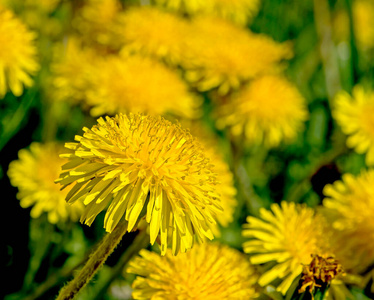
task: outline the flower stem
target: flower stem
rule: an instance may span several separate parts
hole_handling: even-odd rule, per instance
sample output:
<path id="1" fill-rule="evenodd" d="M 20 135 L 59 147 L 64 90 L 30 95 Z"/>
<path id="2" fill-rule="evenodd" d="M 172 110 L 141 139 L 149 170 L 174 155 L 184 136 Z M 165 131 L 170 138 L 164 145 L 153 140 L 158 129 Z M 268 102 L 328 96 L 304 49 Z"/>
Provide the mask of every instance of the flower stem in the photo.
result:
<path id="1" fill-rule="evenodd" d="M 98 247 L 93 253 L 85 265 L 76 276 L 73 280 L 69 282 L 66 286 L 61 289 L 59 294 L 56 300 L 64 300 L 73 299 L 78 293 L 90 280 L 96 273 L 104 263 L 108 257 L 119 243 L 127 230 L 127 224 L 124 222 L 120 222 L 117 226 L 113 231 L 113 232 L 106 235 L 101 243 Z"/>
<path id="2" fill-rule="evenodd" d="M 149 243 L 149 237 L 145 229 L 144 230 L 140 230 L 131 245 L 127 248 L 111 271 L 111 275 L 106 281 L 100 290 L 96 294 L 95 299 L 99 300 L 104 298 L 104 295 L 107 290 L 112 282 L 122 273 L 126 266 L 133 256 L 137 254 L 141 249 L 146 248 Z"/>

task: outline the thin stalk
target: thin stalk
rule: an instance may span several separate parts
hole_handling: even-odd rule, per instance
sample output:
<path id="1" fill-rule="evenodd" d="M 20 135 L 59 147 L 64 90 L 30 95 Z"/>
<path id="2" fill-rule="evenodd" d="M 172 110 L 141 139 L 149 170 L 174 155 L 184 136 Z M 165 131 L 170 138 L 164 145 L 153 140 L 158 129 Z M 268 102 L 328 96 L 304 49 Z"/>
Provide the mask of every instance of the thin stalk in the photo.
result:
<path id="1" fill-rule="evenodd" d="M 92 278 L 97 272 L 104 263 L 108 257 L 119 243 L 127 230 L 127 224 L 124 222 L 120 222 L 117 226 L 112 233 L 107 234 L 103 239 L 102 243 L 98 247 L 93 253 L 85 265 L 76 276 L 73 280 L 69 282 L 66 286 L 61 289 L 59 294 L 56 300 L 66 300 L 73 299 L 79 292 Z"/>
<path id="2" fill-rule="evenodd" d="M 332 102 L 333 98 L 337 92 L 341 90 L 341 86 L 339 69 L 335 46 L 333 42 L 332 35 L 332 26 L 330 10 L 329 6 L 328 1 L 324 0 L 314 0 L 314 13 L 316 29 L 318 35 L 319 41 L 319 46 L 322 64 L 324 69 L 325 81 L 327 92 L 328 100 L 330 108 L 332 107 Z"/>
<path id="3" fill-rule="evenodd" d="M 111 272 L 111 276 L 109 278 L 102 287 L 97 293 L 94 299 L 97 300 L 103 299 L 105 293 L 108 289 L 110 285 L 123 271 L 126 266 L 133 256 L 137 254 L 140 250 L 146 247 L 149 243 L 149 239 L 146 230 L 142 230 L 135 238 L 131 245 L 125 251 L 118 262 L 113 268 Z"/>

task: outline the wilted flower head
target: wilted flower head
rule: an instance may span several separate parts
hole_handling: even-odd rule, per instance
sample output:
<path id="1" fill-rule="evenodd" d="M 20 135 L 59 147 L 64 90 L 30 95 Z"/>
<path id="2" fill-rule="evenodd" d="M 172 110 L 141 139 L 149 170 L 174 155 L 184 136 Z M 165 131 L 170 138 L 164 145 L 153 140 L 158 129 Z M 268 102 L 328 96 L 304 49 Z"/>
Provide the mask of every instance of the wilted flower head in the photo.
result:
<path id="1" fill-rule="evenodd" d="M 233 22 L 238 24 L 243 25 L 247 24 L 257 12 L 260 4 L 260 0 L 156 0 L 156 4 L 157 3 L 166 7 L 169 9 L 190 15 L 207 15 L 219 17 Z"/>
<path id="2" fill-rule="evenodd" d="M 326 197 L 322 203 L 325 208 L 324 213 L 332 226 L 336 240 L 337 256 L 346 269 L 358 272 L 364 270 L 374 263 L 374 221 L 373 217 L 374 209 L 374 170 L 363 171 L 360 175 L 356 176 L 349 174 L 344 174 L 341 181 L 337 181 L 333 184 L 328 184 L 324 189 L 324 193 Z"/>
<path id="3" fill-rule="evenodd" d="M 243 236 L 252 239 L 243 243 L 243 250 L 251 255 L 250 260 L 252 264 L 261 264 L 275 262 L 277 263 L 264 273 L 259 279 L 258 283 L 262 286 L 268 285 L 278 278 L 282 280 L 277 288 L 282 294 L 286 294 L 292 283 L 302 272 L 304 265 L 309 265 L 312 260 L 312 254 L 320 253 L 319 239 L 322 235 L 319 219 L 315 216 L 313 209 L 290 202 L 290 203 L 283 201 L 280 205 L 276 204 L 272 204 L 271 211 L 264 209 L 260 209 L 260 218 L 256 218 L 251 216 L 246 217 L 248 224 L 244 224 Z"/>
<path id="4" fill-rule="evenodd" d="M 197 86 L 200 91 L 206 91 L 217 87 L 220 94 L 227 94 L 230 90 L 238 88 L 241 83 L 262 74 L 276 71 L 281 68 L 280 62 L 285 59 L 289 59 L 292 55 L 290 44 L 286 43 L 281 44 L 276 42 L 269 37 L 259 34 L 255 34 L 243 28 L 238 27 L 223 20 L 213 18 L 201 17 L 193 20 L 191 27 L 190 33 L 187 37 L 186 43 L 187 43 L 185 54 L 182 61 L 182 65 L 187 71 L 186 78 Z"/>
<path id="5" fill-rule="evenodd" d="M 163 115 L 167 113 L 186 118 L 196 118 L 199 114 L 199 106 L 201 102 L 196 96 L 189 92 L 189 87 L 181 78 L 176 71 L 169 68 L 157 61 L 139 56 L 125 56 L 123 57 L 111 56 L 101 62 L 98 66 L 99 72 L 95 75 L 94 84 L 88 95 L 87 103 L 92 107 L 91 114 L 95 116 L 106 114 L 114 115 L 119 112 L 137 112 L 146 113 L 154 115 Z"/>
<path id="6" fill-rule="evenodd" d="M 283 77 L 274 75 L 266 75 L 253 80 L 246 86 L 236 94 L 233 95 L 226 104 L 219 106 L 217 113 L 217 126 L 220 128 L 229 127 L 234 136 L 244 135 L 247 141 L 252 145 L 261 144 L 267 147 L 276 147 L 282 142 L 287 142 L 292 141 L 303 128 L 308 115 L 306 101 L 294 85 Z"/>
<path id="7" fill-rule="evenodd" d="M 23 92 L 23 86 L 30 87 L 33 82 L 30 76 L 35 74 L 39 67 L 36 58 L 37 49 L 34 42 L 36 35 L 27 29 L 23 23 L 15 17 L 11 11 L 6 9 L 0 5 L 0 99 L 4 97 L 8 89 L 16 96 L 20 96 Z"/>
<path id="8" fill-rule="evenodd" d="M 152 245 L 160 234 L 161 254 L 165 255 L 170 236 L 174 255 L 180 250 L 184 252 L 193 246 L 195 236 L 199 239 L 205 237 L 213 239 L 211 228 L 215 223 L 216 214 L 222 211 L 219 196 L 216 192 L 216 176 L 212 171 L 212 166 L 199 143 L 186 131 L 179 126 L 161 118 L 134 114 L 126 115 L 120 114 L 113 118 L 98 119 L 98 124 L 89 129 L 85 127 L 83 136 L 76 136 L 77 143 L 67 143 L 66 147 L 71 151 L 63 156 L 69 158 L 69 162 L 63 166 L 63 171 L 57 181 L 64 186 L 75 183 L 66 199 L 70 204 L 80 199 L 87 206 L 80 220 L 89 226 L 98 214 L 108 206 L 105 216 L 104 226 L 108 232 L 112 231 L 119 222 L 127 222 L 128 231 L 133 230 L 140 219 L 144 218 L 150 225 L 150 240 Z"/>
<path id="9" fill-rule="evenodd" d="M 196 245 L 192 250 L 187 253 L 176 256 L 172 256 L 170 252 L 164 257 L 160 257 L 158 254 L 144 250 L 140 250 L 140 256 L 131 261 L 129 266 L 127 272 L 138 275 L 133 284 L 133 291 L 132 295 L 134 299 L 178 299 L 182 300 L 193 299 L 215 300 L 218 299 L 255 299 L 258 295 L 254 287 L 258 278 L 245 256 L 236 250 L 232 249 L 227 246 L 214 243 L 204 243 L 206 244 Z"/>
<path id="10" fill-rule="evenodd" d="M 304 265 L 303 268 L 302 276 L 300 280 L 302 283 L 299 293 L 302 293 L 306 291 L 309 291 L 313 298 L 316 289 L 321 288 L 325 289 L 329 286 L 333 279 L 337 277 L 341 274 L 343 274 L 343 268 L 334 257 L 328 256 L 322 256 L 314 254 L 312 256 L 312 260 L 309 265 Z"/>
<path id="11" fill-rule="evenodd" d="M 125 44 L 122 50 L 124 52 L 131 52 L 139 53 L 163 59 L 174 64 L 179 63 L 181 52 L 186 50 L 183 46 L 184 40 L 187 34 L 190 29 L 187 22 L 180 17 L 149 6 L 129 8 L 124 14 L 122 19 L 123 23 L 123 27 L 122 31 Z"/>
<path id="12" fill-rule="evenodd" d="M 70 206 L 64 201 L 69 189 L 60 192 L 59 188 L 54 182 L 61 170 L 61 166 L 67 161 L 58 157 L 64 149 L 61 145 L 51 143 L 43 144 L 34 142 L 30 145 L 30 149 L 23 149 L 19 151 L 19 159 L 10 163 L 8 173 L 12 185 L 18 187 L 19 191 L 17 197 L 20 201 L 20 205 L 24 208 L 32 206 L 31 213 L 31 217 L 36 218 L 45 212 L 48 214 L 48 221 L 51 223 L 63 222 L 69 219 L 73 221 L 78 220 L 80 215 L 83 212 L 84 204 L 78 201 L 74 205 Z"/>
<path id="13" fill-rule="evenodd" d="M 365 91 L 360 85 L 353 88 L 352 97 L 347 92 L 341 91 L 335 98 L 335 106 L 332 112 L 333 116 L 342 129 L 342 130 L 348 137 L 346 142 L 348 147 L 354 148 L 356 152 L 361 154 L 366 153 L 366 163 L 371 166 L 374 165 L 374 117 L 373 119 L 374 111 L 374 92 L 370 91 L 371 92 Z"/>

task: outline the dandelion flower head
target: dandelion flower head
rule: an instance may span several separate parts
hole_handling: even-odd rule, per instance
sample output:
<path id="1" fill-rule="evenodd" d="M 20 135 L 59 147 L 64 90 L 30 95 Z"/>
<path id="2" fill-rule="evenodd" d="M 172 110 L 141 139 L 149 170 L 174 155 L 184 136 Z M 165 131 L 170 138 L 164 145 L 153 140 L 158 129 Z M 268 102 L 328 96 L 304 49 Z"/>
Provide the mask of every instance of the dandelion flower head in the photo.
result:
<path id="1" fill-rule="evenodd" d="M 195 84 L 200 91 L 207 91 L 211 89 L 218 88 L 218 92 L 223 95 L 227 94 L 230 91 L 239 87 L 241 83 L 248 80 L 265 73 L 273 73 L 281 69 L 283 60 L 291 58 L 292 51 L 289 43 L 277 43 L 269 37 L 261 34 L 255 34 L 247 30 L 220 19 L 204 17 L 200 17 L 193 20 L 192 27 L 190 33 L 186 38 L 186 49 L 184 57 L 182 59 L 182 65 L 186 70 L 186 79 Z"/>
<path id="2" fill-rule="evenodd" d="M 72 103 L 79 103 L 86 99 L 88 91 L 92 88 L 92 81 L 95 76 L 99 59 L 98 55 L 95 52 L 88 48 L 83 47 L 80 41 L 74 37 L 68 39 L 66 46 L 62 47 L 59 45 L 56 47 L 51 69 L 53 77 L 52 82 L 53 89 L 51 92 L 56 100 L 64 101 L 68 101 Z"/>
<path id="3" fill-rule="evenodd" d="M 343 131 L 348 137 L 346 142 L 348 147 L 354 148 L 357 153 L 362 154 L 366 153 L 366 163 L 370 166 L 374 165 L 374 120 L 373 116 L 374 112 L 374 91 L 365 91 L 363 87 L 359 86 L 355 86 L 351 96 L 347 93 L 343 91 L 337 94 L 335 98 L 335 106 L 332 113 L 334 118 Z"/>
<path id="4" fill-rule="evenodd" d="M 196 137 L 203 146 L 206 154 L 211 160 L 214 166 L 214 170 L 217 175 L 217 179 L 219 183 L 216 187 L 219 195 L 220 193 L 221 204 L 224 213 L 217 215 L 217 221 L 221 226 L 226 227 L 233 221 L 233 216 L 237 203 L 236 195 L 237 191 L 234 184 L 234 177 L 226 160 L 222 152 L 218 139 L 198 120 L 188 120 L 182 123 L 185 128 L 189 128 L 192 135 Z M 220 234 L 218 229 L 214 231 L 215 235 Z"/>
<path id="5" fill-rule="evenodd" d="M 260 2 L 259 0 L 156 0 L 157 3 L 175 11 L 179 11 L 183 13 L 187 13 L 189 15 L 208 15 L 222 18 L 240 25 L 246 25 L 257 13 L 259 8 Z"/>
<path id="6" fill-rule="evenodd" d="M 304 122 L 308 117 L 306 101 L 294 85 L 283 77 L 278 75 L 267 75 L 255 79 L 245 86 L 226 103 L 220 106 L 217 110 L 217 127 L 222 128 L 229 127 L 234 136 L 244 135 L 247 141 L 251 144 L 261 144 L 269 148 L 276 147 L 282 142 L 289 142 L 296 138 L 297 134 L 303 130 Z"/>
<path id="7" fill-rule="evenodd" d="M 138 53 L 166 60 L 168 63 L 177 64 L 180 62 L 180 52 L 185 50 L 183 46 L 184 38 L 187 34 L 189 29 L 188 23 L 180 17 L 153 7 L 147 6 L 129 8 L 124 14 L 122 19 L 123 25 L 122 32 L 125 43 L 122 52 Z"/>
<path id="8" fill-rule="evenodd" d="M 68 220 L 77 221 L 84 208 L 83 203 L 77 202 L 71 206 L 66 203 L 65 200 L 68 190 L 60 191 L 59 187 L 54 183 L 61 170 L 61 166 L 67 161 L 58 157 L 65 148 L 61 145 L 53 143 L 42 144 L 35 142 L 30 145 L 30 149 L 21 149 L 18 154 L 19 159 L 10 163 L 8 171 L 8 175 L 13 186 L 18 187 L 19 192 L 16 197 L 20 200 L 20 205 L 24 208 L 32 206 L 31 213 L 31 217 L 38 218 L 43 213 L 47 213 L 49 222 L 54 224 L 60 221 L 64 222 Z"/>
<path id="9" fill-rule="evenodd" d="M 374 260 L 374 221 L 373 217 L 374 207 L 374 170 L 363 171 L 358 177 L 351 174 L 344 174 L 342 179 L 331 184 L 326 185 L 323 191 L 326 197 L 323 202 L 324 213 L 334 229 L 338 251 L 337 256 L 347 270 L 358 272 L 373 264 Z"/>
<path id="10" fill-rule="evenodd" d="M 176 70 L 172 70 L 161 63 L 157 61 L 139 56 L 128 56 L 122 57 L 112 56 L 104 59 L 98 67 L 99 71 L 95 78 L 93 88 L 89 91 L 87 103 L 92 107 L 91 114 L 95 116 L 106 114 L 114 115 L 119 112 L 138 112 L 156 115 L 163 115 L 167 113 L 186 118 L 196 118 L 199 114 L 199 107 L 201 103 L 197 96 L 190 93 L 189 87 L 178 74 Z"/>
<path id="11" fill-rule="evenodd" d="M 121 21 L 122 19 L 122 7 L 120 1 L 116 0 L 88 0 L 84 6 L 82 6 L 73 20 L 73 26 L 77 29 L 85 43 L 92 46 L 107 47 L 112 50 L 119 50 L 123 43 L 122 35 L 123 25 Z"/>
<path id="12" fill-rule="evenodd" d="M 311 263 L 308 265 L 304 265 L 301 280 L 301 288 L 299 289 L 299 293 L 303 293 L 307 291 L 312 295 L 312 299 L 314 298 L 315 290 L 318 288 L 325 288 L 331 284 L 332 280 L 339 276 L 339 275 L 343 274 L 343 268 L 335 258 L 331 256 L 322 256 L 313 254 Z M 344 294 L 342 299 L 346 299 Z"/>
<path id="13" fill-rule="evenodd" d="M 200 245 L 196 245 L 192 250 L 187 253 L 176 256 L 172 256 L 170 252 L 164 257 L 152 252 L 145 250 L 140 250 L 140 256 L 132 260 L 126 272 L 137 274 L 137 277 L 132 285 L 133 289 L 132 295 L 134 299 L 178 299 L 182 300 L 195 299 L 213 300 L 218 299 L 253 299 L 259 295 L 254 288 L 258 277 L 255 273 L 253 268 L 243 254 L 238 251 L 227 246 L 214 243 L 205 243 Z"/>
<path id="14" fill-rule="evenodd" d="M 260 218 L 249 216 L 243 230 L 243 236 L 251 239 L 243 244 L 244 252 L 250 254 L 250 262 L 255 265 L 276 263 L 277 264 L 261 275 L 258 282 L 262 286 L 267 286 L 276 279 L 282 280 L 277 288 L 284 296 L 294 280 L 302 273 L 303 265 L 309 265 L 312 260 L 312 254 L 320 253 L 320 249 L 318 241 L 321 236 L 320 222 L 312 209 L 305 206 L 283 201 L 281 204 L 272 204 L 271 211 L 262 208 L 260 211 Z"/>
<path id="15" fill-rule="evenodd" d="M 14 16 L 12 12 L 0 5 L 0 99 L 4 97 L 9 89 L 15 96 L 20 96 L 23 92 L 23 86 L 30 87 L 33 83 L 31 76 L 35 74 L 39 67 L 36 58 L 37 50 L 35 44 L 36 35 L 32 32 L 28 30 L 24 24 Z"/>
<path id="16" fill-rule="evenodd" d="M 66 199 L 69 203 L 82 199 L 86 207 L 80 221 L 90 226 L 98 214 L 108 206 L 103 225 L 110 233 L 120 221 L 127 222 L 127 231 L 133 230 L 140 219 L 145 219 L 150 225 L 150 241 L 152 245 L 160 235 L 161 253 L 165 255 L 170 235 L 173 253 L 184 252 L 193 246 L 195 235 L 200 241 L 205 237 L 213 239 L 211 228 L 215 223 L 215 216 L 222 212 L 219 196 L 216 192 L 216 175 L 212 171 L 212 167 L 201 146 L 186 130 L 160 117 L 145 116 L 137 114 L 124 115 L 120 114 L 113 118 L 98 119 L 98 124 L 89 129 L 85 127 L 83 136 L 76 136 L 77 143 L 68 143 L 64 145 L 71 151 L 63 156 L 69 158 L 69 162 L 65 165 L 58 181 L 61 185 L 66 186 L 75 183 Z"/>
<path id="17" fill-rule="evenodd" d="M 357 47 L 362 50 L 374 49 L 374 5 L 373 1 L 369 0 L 354 0 L 352 4 L 353 26 L 355 38 L 357 43 Z M 349 16 L 347 11 L 343 9 L 337 11 L 334 17 L 333 23 L 335 36 L 339 42 L 344 41 L 348 41 L 350 35 L 349 22 Z"/>

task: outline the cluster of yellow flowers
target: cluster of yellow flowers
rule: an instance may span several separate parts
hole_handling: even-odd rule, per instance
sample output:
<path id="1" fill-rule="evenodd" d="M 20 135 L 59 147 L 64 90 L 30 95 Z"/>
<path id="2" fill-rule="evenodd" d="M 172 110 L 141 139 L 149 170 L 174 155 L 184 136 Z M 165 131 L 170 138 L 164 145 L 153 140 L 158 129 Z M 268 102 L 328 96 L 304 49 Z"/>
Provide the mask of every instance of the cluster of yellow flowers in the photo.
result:
<path id="1" fill-rule="evenodd" d="M 285 74 L 287 61 L 293 57 L 292 42 L 278 42 L 266 35 L 252 32 L 246 27 L 260 9 L 259 0 L 155 0 L 146 5 L 140 3 L 126 4 L 117 0 L 86 0 L 79 4 L 67 1 L 28 1 L 23 4 L 0 2 L 0 100 L 11 94 L 21 98 L 24 88 L 30 88 L 35 80 L 55 102 L 63 103 L 70 108 L 80 107 L 87 117 L 99 117 L 96 123 L 63 147 L 53 142 L 32 143 L 28 149 L 20 149 L 17 159 L 9 165 L 8 175 L 12 185 L 17 187 L 21 207 L 31 207 L 31 217 L 37 218 L 46 213 L 50 223 L 78 221 L 90 226 L 100 213 L 104 212 L 104 228 L 110 234 L 121 224 L 125 224 L 126 231 L 148 230 L 150 245 L 158 244 L 160 254 L 143 249 L 125 270 L 137 276 L 132 286 L 134 299 L 252 299 L 271 294 L 291 298 L 294 291 L 313 293 L 317 290 L 329 288 L 326 296 L 330 299 L 354 299 L 345 284 L 362 280 L 374 263 L 374 170 L 364 170 L 360 175 L 344 174 L 341 180 L 325 186 L 323 203 L 315 209 L 302 204 L 284 201 L 271 204 L 270 209 L 260 208 L 258 215 L 248 216 L 242 230 L 244 254 L 226 245 L 209 242 L 233 221 L 238 202 L 234 172 L 238 167 L 229 164 L 216 136 L 206 132 L 200 122 L 202 115 L 234 145 L 241 144 L 266 151 L 294 141 L 302 133 L 309 114 L 307 101 L 297 87 Z M 332 116 L 347 138 L 347 146 L 366 156 L 366 166 L 374 166 L 374 93 L 357 85 L 351 94 L 339 92 L 333 102 Z M 66 25 L 54 20 L 52 14 L 61 5 L 71 12 L 69 30 L 62 30 Z M 50 54 L 44 57 L 42 46 L 45 37 L 54 42 L 48 47 Z M 50 31 L 41 28 L 43 19 L 51 21 Z M 48 65 L 46 72 L 36 75 L 46 60 Z M 213 109 L 208 117 L 206 111 L 207 97 Z M 373 39 L 363 35 L 358 37 L 362 44 Z M 38 12 L 44 19 L 37 18 Z"/>

